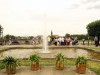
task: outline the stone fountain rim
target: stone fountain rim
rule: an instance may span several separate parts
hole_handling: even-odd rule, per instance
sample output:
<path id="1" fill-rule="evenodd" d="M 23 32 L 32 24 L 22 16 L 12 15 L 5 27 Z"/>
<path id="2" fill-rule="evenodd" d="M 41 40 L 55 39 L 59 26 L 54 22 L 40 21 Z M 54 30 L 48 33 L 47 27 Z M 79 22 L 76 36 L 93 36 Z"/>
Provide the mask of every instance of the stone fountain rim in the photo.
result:
<path id="1" fill-rule="evenodd" d="M 32 47 L 28 46 L 19 46 L 21 47 L 17 46 L 10 46 L 8 47 L 2 48 L 1 47 L 0 52 L 6 51 L 12 49 L 43 49 L 43 47 L 41 46 L 34 46 L 36 47 L 30 46 Z M 98 53 L 100 53 L 100 51 L 87 48 L 75 46 L 50 46 L 47 48 L 51 49 L 64 48 L 73 48 L 80 49 L 84 49 Z"/>

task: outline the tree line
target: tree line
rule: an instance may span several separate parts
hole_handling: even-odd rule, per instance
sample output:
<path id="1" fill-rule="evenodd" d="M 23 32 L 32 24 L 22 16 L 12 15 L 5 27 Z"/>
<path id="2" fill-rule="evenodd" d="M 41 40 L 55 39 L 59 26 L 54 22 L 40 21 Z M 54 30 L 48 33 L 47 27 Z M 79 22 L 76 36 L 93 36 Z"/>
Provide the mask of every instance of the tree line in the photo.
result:
<path id="1" fill-rule="evenodd" d="M 77 37 L 78 39 L 79 40 L 83 40 L 81 39 L 90 40 L 94 40 L 94 37 L 90 36 L 87 34 L 71 34 L 71 35 L 67 33 L 66 33 L 64 37 L 70 37 L 70 38 L 74 37 L 72 38 Z"/>

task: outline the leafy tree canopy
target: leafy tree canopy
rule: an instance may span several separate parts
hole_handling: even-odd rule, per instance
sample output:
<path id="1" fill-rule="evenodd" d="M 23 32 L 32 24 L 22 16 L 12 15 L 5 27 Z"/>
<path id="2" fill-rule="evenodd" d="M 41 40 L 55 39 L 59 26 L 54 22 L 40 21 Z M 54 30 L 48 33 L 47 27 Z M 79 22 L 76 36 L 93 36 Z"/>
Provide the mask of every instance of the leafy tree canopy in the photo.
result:
<path id="1" fill-rule="evenodd" d="M 87 28 L 87 33 L 88 31 L 89 36 L 100 36 L 100 20 L 99 20 L 92 22 L 88 24 L 86 28 Z"/>

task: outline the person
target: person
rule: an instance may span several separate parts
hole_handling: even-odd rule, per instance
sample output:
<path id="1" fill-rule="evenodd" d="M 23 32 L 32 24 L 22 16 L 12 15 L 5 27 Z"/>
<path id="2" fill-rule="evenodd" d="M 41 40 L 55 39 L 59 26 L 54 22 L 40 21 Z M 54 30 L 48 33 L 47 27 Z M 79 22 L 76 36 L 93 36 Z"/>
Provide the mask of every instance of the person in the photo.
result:
<path id="1" fill-rule="evenodd" d="M 61 45 L 61 37 L 58 38 L 59 45 Z"/>
<path id="2" fill-rule="evenodd" d="M 11 37 L 9 40 L 9 45 L 11 45 Z"/>
<path id="3" fill-rule="evenodd" d="M 57 38 L 55 38 L 54 41 L 55 46 L 57 46 L 57 42 L 58 42 Z"/>
<path id="4" fill-rule="evenodd" d="M 65 38 L 61 37 L 61 45 L 64 45 L 64 39 Z"/>
<path id="5" fill-rule="evenodd" d="M 64 38 L 64 45 L 66 45 L 66 38 Z"/>
<path id="6" fill-rule="evenodd" d="M 47 38 L 48 42 L 48 45 L 50 45 L 51 39 L 50 37 Z"/>
<path id="7" fill-rule="evenodd" d="M 51 44 L 54 44 L 54 37 L 52 37 L 51 40 Z"/>
<path id="8" fill-rule="evenodd" d="M 66 41 L 67 45 L 70 45 L 70 38 L 68 38 L 70 37 L 66 38 Z"/>
<path id="9" fill-rule="evenodd" d="M 74 39 L 75 45 L 78 43 L 78 40 L 76 36 Z"/>
<path id="10" fill-rule="evenodd" d="M 96 35 L 94 38 L 95 46 L 98 47 L 98 39 Z"/>
<path id="11" fill-rule="evenodd" d="M 72 40 L 72 45 L 76 45 L 75 44 L 73 36 L 71 40 Z"/>
<path id="12" fill-rule="evenodd" d="M 34 37 L 33 39 L 33 43 L 32 44 L 36 46 L 36 38 Z"/>
<path id="13" fill-rule="evenodd" d="M 83 43 L 84 46 L 85 44 L 84 45 L 85 39 L 82 39 Z"/>

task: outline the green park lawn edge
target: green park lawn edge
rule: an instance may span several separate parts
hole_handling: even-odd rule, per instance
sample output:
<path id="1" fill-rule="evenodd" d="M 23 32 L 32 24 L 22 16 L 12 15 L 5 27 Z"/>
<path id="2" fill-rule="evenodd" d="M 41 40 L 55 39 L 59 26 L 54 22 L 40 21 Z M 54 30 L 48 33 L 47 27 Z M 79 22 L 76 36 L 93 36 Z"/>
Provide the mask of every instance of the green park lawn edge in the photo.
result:
<path id="1" fill-rule="evenodd" d="M 88 61 L 87 64 L 87 68 L 91 70 L 97 74 L 98 75 L 100 75 L 100 62 Z M 41 60 L 40 62 L 40 66 L 55 66 L 55 60 Z M 65 59 L 64 64 L 66 67 L 69 66 L 67 67 L 71 66 L 75 66 L 75 60 L 66 60 Z M 20 66 L 30 66 L 30 61 L 26 60 L 19 60 Z M 0 63 L 0 70 L 4 69 L 4 66 L 1 65 L 1 61 Z"/>

